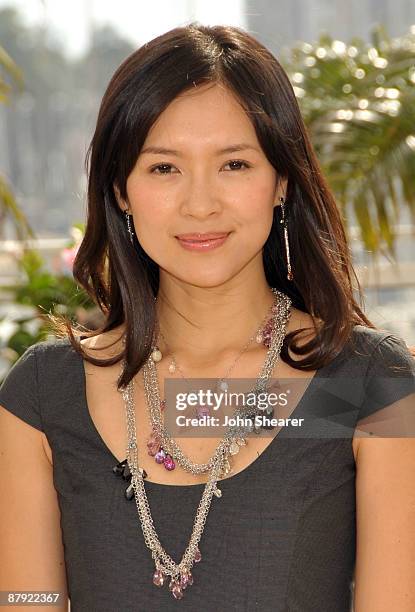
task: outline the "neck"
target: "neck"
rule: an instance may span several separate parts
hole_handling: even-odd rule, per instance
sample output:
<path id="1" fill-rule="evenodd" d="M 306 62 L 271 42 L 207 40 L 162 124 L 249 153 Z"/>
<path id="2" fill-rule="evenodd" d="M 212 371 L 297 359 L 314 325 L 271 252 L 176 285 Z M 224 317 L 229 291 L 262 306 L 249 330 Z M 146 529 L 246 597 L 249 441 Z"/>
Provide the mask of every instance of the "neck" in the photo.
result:
<path id="1" fill-rule="evenodd" d="M 160 337 L 159 346 L 163 353 L 173 353 L 183 362 L 190 358 L 193 366 L 201 366 L 216 363 L 223 357 L 237 354 L 256 331 L 262 323 L 274 301 L 274 295 L 265 281 L 254 287 L 243 283 L 238 286 L 228 287 L 203 288 L 179 284 L 160 285 L 156 307 L 158 320 L 164 339 Z M 251 347 L 255 348 L 255 340 Z"/>

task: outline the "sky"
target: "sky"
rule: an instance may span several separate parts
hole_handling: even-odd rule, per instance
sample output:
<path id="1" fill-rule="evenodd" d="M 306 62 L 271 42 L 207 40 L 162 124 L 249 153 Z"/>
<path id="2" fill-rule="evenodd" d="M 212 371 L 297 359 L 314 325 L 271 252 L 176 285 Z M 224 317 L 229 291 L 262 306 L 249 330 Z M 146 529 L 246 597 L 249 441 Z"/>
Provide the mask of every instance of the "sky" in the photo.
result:
<path id="1" fill-rule="evenodd" d="M 116 0 L 39 0 L 0 0 L 0 9 L 9 6 L 18 8 L 26 24 L 40 23 L 51 27 L 58 35 L 67 54 L 73 57 L 80 56 L 88 45 L 89 33 L 92 24 L 100 25 L 109 24 L 137 46 L 174 27 L 196 20 L 209 25 L 224 24 L 245 27 L 244 10 L 244 0 Z"/>

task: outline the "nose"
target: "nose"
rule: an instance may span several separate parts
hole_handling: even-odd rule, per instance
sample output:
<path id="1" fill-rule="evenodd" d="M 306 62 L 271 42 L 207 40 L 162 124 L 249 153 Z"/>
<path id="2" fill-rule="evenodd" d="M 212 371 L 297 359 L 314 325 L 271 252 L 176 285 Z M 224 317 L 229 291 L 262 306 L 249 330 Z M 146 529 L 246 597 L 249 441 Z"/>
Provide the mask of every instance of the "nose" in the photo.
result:
<path id="1" fill-rule="evenodd" d="M 203 219 L 222 210 L 222 206 L 218 192 L 205 172 L 194 174 L 190 177 L 182 195 L 181 210 L 181 214 L 191 216 L 198 219 Z"/>

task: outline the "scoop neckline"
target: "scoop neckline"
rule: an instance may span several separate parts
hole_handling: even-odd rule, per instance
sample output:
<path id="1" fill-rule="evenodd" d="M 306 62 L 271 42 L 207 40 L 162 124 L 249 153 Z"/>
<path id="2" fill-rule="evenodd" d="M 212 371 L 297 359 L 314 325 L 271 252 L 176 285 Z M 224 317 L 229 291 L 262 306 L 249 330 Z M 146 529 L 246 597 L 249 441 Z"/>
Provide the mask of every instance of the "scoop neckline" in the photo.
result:
<path id="1" fill-rule="evenodd" d="M 102 451 L 112 462 L 114 466 L 120 462 L 108 446 L 95 425 L 89 410 L 86 391 L 86 373 L 84 360 L 82 356 L 73 349 L 68 338 L 66 340 L 76 359 L 79 367 L 79 372 L 81 380 L 81 388 L 82 416 L 90 434 L 100 446 Z M 248 465 L 234 475 L 218 481 L 221 487 L 226 483 L 231 481 L 234 483 L 241 479 L 246 477 L 246 473 L 252 471 L 259 466 L 275 447 L 276 441 L 280 436 L 284 437 L 284 432 L 287 427 L 282 427 L 272 440 L 260 454 Z M 344 347 L 331 362 L 316 370 L 299 401 L 290 415 L 290 418 L 298 418 L 298 414 L 301 410 L 308 396 L 312 394 L 320 379 L 322 379 L 324 374 L 340 357 L 344 353 L 345 347 Z M 192 489 L 199 490 L 203 489 L 207 483 L 183 484 L 177 484 L 159 483 L 146 479 L 145 480 L 146 487 L 150 487 L 154 489 L 162 487 L 168 487 L 177 489 L 188 490 Z"/>

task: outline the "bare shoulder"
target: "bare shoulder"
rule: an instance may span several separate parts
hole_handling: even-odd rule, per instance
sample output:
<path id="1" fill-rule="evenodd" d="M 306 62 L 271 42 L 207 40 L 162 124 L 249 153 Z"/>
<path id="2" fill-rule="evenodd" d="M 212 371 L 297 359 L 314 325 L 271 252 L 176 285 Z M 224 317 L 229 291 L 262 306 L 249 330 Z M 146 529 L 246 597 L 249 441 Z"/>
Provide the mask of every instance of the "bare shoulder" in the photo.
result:
<path id="1" fill-rule="evenodd" d="M 122 339 L 125 328 L 123 324 L 114 329 L 88 338 L 81 339 L 81 344 L 88 355 L 99 359 L 112 357 L 118 354 L 122 349 Z"/>

